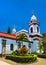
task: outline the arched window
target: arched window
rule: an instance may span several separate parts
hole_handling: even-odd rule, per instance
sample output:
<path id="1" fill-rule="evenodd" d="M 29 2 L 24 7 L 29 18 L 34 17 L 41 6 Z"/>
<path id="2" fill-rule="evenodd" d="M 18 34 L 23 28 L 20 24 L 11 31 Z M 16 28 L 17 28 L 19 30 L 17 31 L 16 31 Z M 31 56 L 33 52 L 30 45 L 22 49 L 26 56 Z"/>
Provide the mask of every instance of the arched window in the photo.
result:
<path id="1" fill-rule="evenodd" d="M 31 33 L 33 33 L 33 27 L 31 27 Z"/>
<path id="2" fill-rule="evenodd" d="M 39 28 L 37 26 L 37 32 L 39 32 Z"/>
<path id="3" fill-rule="evenodd" d="M 13 44 L 10 45 L 10 50 L 13 50 Z"/>

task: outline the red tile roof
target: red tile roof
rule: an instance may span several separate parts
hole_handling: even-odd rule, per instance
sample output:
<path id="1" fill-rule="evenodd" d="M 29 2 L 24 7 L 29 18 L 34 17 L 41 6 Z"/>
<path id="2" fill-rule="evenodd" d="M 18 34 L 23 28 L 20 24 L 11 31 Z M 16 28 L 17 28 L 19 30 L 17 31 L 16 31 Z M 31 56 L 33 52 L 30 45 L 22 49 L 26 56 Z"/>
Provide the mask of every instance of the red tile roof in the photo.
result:
<path id="1" fill-rule="evenodd" d="M 15 39 L 18 37 L 15 35 L 10 34 L 6 33 L 0 32 L 0 37 L 6 38 Z"/>

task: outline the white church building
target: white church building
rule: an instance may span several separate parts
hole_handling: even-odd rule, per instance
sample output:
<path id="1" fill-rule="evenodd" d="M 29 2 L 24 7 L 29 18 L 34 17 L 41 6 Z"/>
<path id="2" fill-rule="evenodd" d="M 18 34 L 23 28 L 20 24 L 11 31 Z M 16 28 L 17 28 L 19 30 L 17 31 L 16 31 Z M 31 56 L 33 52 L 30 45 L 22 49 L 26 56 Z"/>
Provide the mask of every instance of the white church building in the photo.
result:
<path id="1" fill-rule="evenodd" d="M 18 49 L 18 43 L 16 41 L 17 35 L 23 33 L 27 34 L 28 38 L 30 42 L 31 43 L 27 42 L 24 42 L 23 40 L 23 45 L 26 45 L 28 49 L 30 44 L 31 46 L 31 47 L 29 51 L 31 52 L 29 53 L 39 52 L 39 48 L 38 44 L 39 40 L 37 39 L 39 39 L 43 36 L 40 34 L 40 24 L 37 19 L 35 15 L 33 14 L 30 21 L 29 26 L 29 31 L 23 29 L 18 32 L 17 33 L 15 28 L 14 27 L 11 34 L 6 33 L 2 32 L 0 32 L 0 55 L 9 54 L 13 52 L 11 51 L 14 51 Z"/>

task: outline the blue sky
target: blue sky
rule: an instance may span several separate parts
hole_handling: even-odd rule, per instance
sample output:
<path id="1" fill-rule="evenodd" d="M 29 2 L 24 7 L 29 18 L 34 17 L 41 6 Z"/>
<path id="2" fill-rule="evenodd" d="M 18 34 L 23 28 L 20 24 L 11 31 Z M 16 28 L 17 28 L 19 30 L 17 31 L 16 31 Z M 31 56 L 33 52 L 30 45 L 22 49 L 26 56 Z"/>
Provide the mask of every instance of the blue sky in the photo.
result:
<path id="1" fill-rule="evenodd" d="M 14 24 L 17 31 L 18 31 L 22 29 L 24 29 L 28 30 L 29 29 L 28 24 L 30 21 L 30 19 L 32 15 L 32 10 L 34 9 L 35 10 L 34 14 L 35 14 L 37 18 L 40 23 L 40 25 L 41 33 L 42 33 L 46 32 L 46 0 L 0 0 L 0 32 L 7 32 L 7 29 L 9 25 L 11 29 L 11 31 L 14 26 Z"/>

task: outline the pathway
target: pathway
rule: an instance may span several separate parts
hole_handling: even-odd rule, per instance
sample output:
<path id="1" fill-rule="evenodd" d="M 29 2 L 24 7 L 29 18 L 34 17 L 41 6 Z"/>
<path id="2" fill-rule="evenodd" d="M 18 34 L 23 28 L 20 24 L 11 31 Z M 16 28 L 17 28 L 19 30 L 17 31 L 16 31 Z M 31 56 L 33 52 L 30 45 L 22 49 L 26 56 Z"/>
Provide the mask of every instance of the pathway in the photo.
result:
<path id="1" fill-rule="evenodd" d="M 0 65 L 12 65 L 3 61 L 0 61 Z"/>

